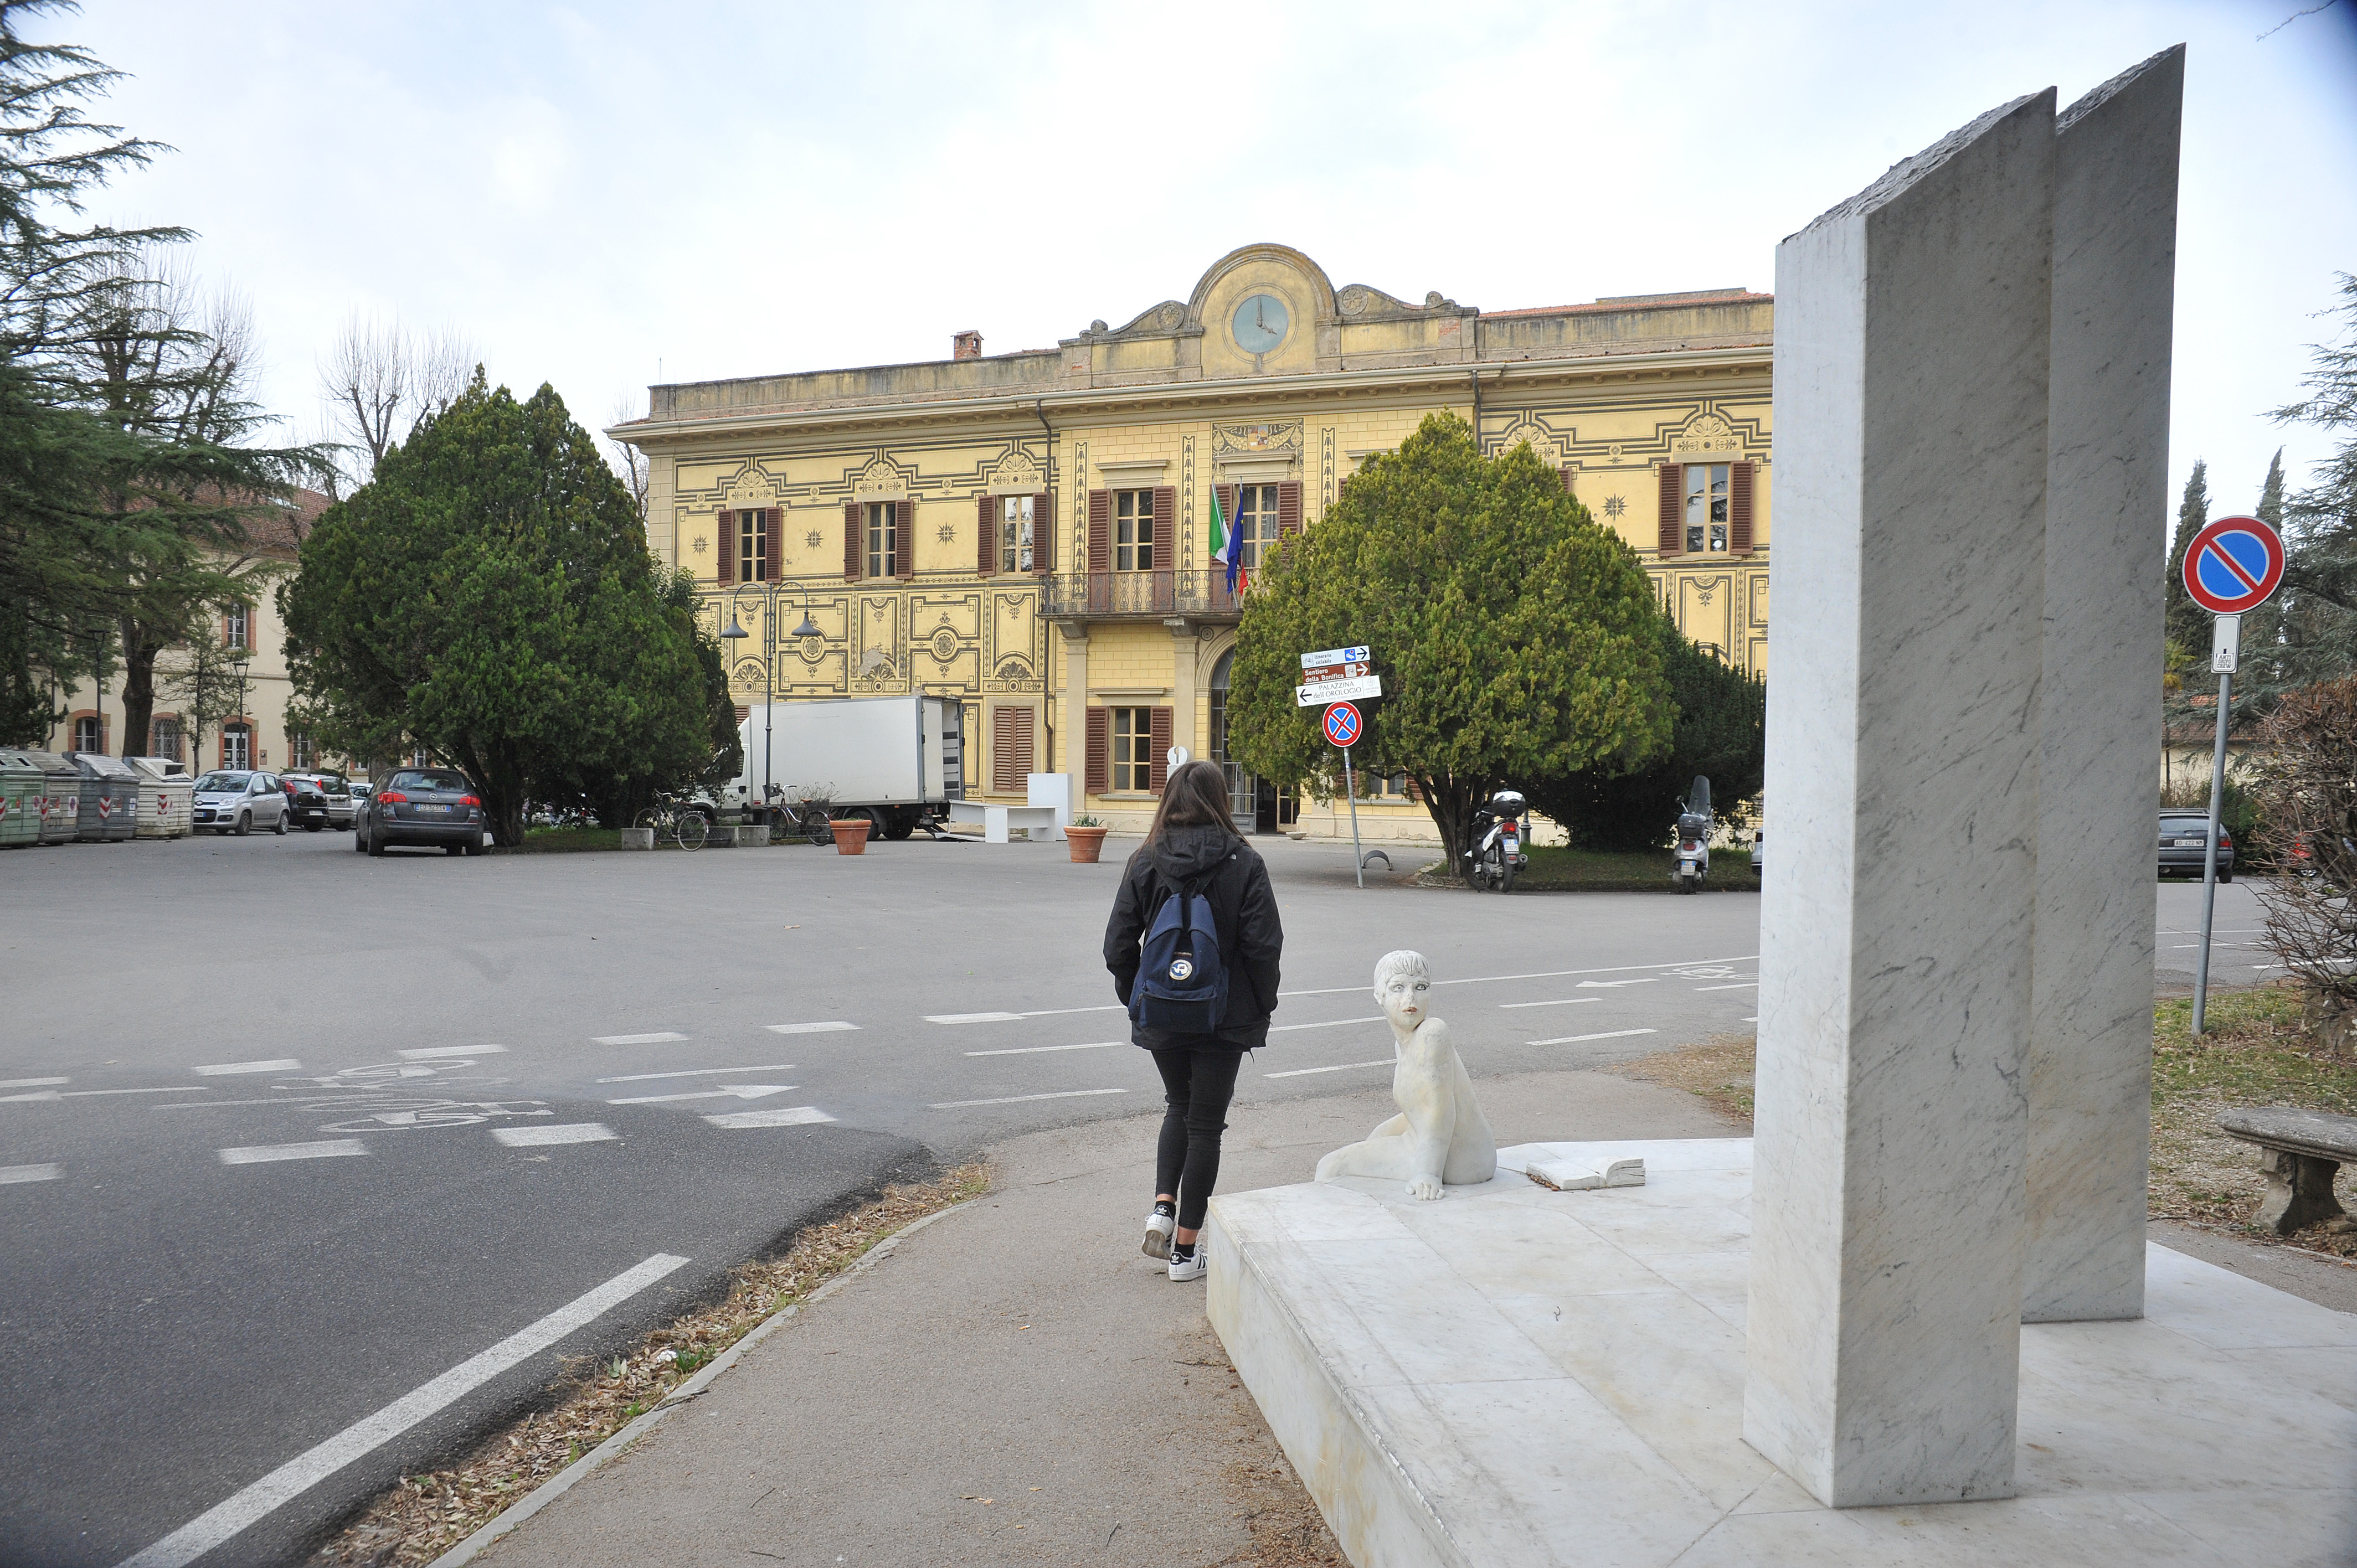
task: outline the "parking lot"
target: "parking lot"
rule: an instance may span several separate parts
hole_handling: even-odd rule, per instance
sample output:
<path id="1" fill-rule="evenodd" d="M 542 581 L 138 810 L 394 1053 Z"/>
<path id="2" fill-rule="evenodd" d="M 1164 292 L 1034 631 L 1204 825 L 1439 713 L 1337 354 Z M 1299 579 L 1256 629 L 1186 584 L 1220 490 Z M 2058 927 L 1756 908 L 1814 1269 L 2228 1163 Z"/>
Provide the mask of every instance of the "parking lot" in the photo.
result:
<path id="1" fill-rule="evenodd" d="M 116 1563 L 358 1422 L 617 1280 L 641 1282 L 524 1360 L 485 1375 L 435 1414 L 341 1465 L 237 1540 L 241 1562 L 291 1561 L 345 1509 L 550 1380 L 557 1362 L 630 1337 L 810 1218 L 886 1178 L 1040 1127 L 1159 1109 L 1152 1065 L 1129 1045 L 1098 950 L 1125 842 L 1097 866 L 1071 865 L 1060 845 L 886 843 L 856 858 L 801 846 L 697 854 L 361 857 L 338 832 L 30 849 L 0 859 L 21 918 L 0 940 L 12 1021 L 0 1062 L 0 1212 L 13 1262 L 0 1300 L 0 1534 L 39 1561 Z M 1279 1101 L 1382 1081 L 1391 1042 L 1365 989 L 1375 957 L 1396 946 L 1425 950 L 1440 983 L 1437 1002 L 1475 1075 L 1595 1063 L 1753 1027 L 1757 896 L 1489 896 L 1352 879 L 1348 848 L 1265 840 L 1287 932 L 1284 999 L 1270 1041 L 1240 1079 L 1240 1102 Z M 2159 963 L 2184 966 L 2199 886 L 2160 890 Z M 2256 942 L 2249 884 L 2221 889 L 2221 943 Z M 2259 975 L 2264 952 L 2221 946 L 2222 983 Z"/>

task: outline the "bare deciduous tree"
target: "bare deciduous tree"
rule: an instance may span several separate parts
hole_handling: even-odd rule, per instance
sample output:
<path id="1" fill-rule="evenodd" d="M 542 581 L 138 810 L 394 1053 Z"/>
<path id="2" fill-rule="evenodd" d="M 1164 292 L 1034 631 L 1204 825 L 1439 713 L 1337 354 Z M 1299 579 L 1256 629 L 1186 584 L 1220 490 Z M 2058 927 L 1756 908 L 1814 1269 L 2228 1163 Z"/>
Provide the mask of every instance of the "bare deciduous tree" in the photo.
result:
<path id="1" fill-rule="evenodd" d="M 353 484 L 366 483 L 389 450 L 453 403 L 465 390 L 478 357 L 465 336 L 447 327 L 422 337 L 405 331 L 397 321 L 386 326 L 356 315 L 350 319 L 320 368 L 321 386 L 331 425 L 355 470 L 345 477 Z"/>
<path id="2" fill-rule="evenodd" d="M 2310 1019 L 2338 1055 L 2357 1033 L 2357 675 L 2287 695 L 2259 727 L 2266 748 L 2255 790 L 2262 811 L 2262 848 L 2282 874 L 2260 886 L 2267 940 L 2284 967 L 2300 982 L 2308 995 Z"/>
<path id="3" fill-rule="evenodd" d="M 637 446 L 609 437 L 608 443 L 614 462 L 633 499 L 639 517 L 643 524 L 647 514 L 650 467 L 645 453 Z M 619 425 L 640 417 L 637 401 L 626 394 L 617 398 L 608 419 L 609 425 Z"/>

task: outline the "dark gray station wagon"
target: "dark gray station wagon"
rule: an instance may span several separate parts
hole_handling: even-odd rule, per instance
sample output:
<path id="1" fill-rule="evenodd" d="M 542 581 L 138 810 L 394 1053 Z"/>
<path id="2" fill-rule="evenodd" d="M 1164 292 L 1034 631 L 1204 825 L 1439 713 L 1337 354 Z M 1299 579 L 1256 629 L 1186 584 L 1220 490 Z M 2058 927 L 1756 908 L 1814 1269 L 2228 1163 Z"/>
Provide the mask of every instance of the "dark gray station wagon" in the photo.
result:
<path id="1" fill-rule="evenodd" d="M 2209 822 L 2206 812 L 2161 811 L 2158 816 L 2158 872 L 2161 876 L 2184 875 L 2199 878 L 2203 875 Z M 2217 860 L 2217 878 L 2220 883 L 2232 883 L 2234 863 L 2234 849 L 2231 833 L 2221 824 Z"/>
<path id="2" fill-rule="evenodd" d="M 486 821 L 479 798 L 464 774 L 447 768 L 405 768 L 397 770 L 369 794 L 356 826 L 355 850 L 381 857 L 390 846 L 441 847 L 450 855 L 480 854 Z"/>

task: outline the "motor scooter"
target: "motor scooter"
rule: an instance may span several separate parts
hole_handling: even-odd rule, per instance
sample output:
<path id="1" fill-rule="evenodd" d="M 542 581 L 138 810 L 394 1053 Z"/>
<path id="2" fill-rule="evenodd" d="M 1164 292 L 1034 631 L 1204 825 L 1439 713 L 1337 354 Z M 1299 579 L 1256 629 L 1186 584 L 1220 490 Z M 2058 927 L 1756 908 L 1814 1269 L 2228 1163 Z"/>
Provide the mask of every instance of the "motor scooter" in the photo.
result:
<path id="1" fill-rule="evenodd" d="M 1709 840 L 1716 824 L 1711 807 L 1708 778 L 1696 775 L 1687 798 L 1680 803 L 1674 878 L 1682 894 L 1701 890 L 1709 871 Z"/>
<path id="2" fill-rule="evenodd" d="M 1464 858 L 1472 861 L 1471 875 L 1476 887 L 1487 886 L 1501 893 L 1510 892 L 1519 870 L 1529 862 L 1523 847 L 1528 839 L 1521 820 L 1528 807 L 1520 792 L 1501 789 L 1473 812 L 1466 836 L 1471 847 L 1464 851 Z"/>

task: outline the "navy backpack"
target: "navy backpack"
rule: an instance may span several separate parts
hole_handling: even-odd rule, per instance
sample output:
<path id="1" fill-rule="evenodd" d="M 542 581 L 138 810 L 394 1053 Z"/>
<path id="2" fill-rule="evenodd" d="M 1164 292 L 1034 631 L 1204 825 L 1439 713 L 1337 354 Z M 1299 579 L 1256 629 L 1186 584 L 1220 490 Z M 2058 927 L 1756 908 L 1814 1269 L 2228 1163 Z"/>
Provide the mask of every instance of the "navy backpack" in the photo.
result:
<path id="1" fill-rule="evenodd" d="M 1226 1011 L 1228 979 L 1221 955 L 1219 937 L 1209 899 L 1182 885 L 1162 903 L 1143 941 L 1141 967 L 1130 1000 L 1130 1016 L 1140 1027 L 1174 1033 L 1210 1034 L 1221 1027 Z"/>

